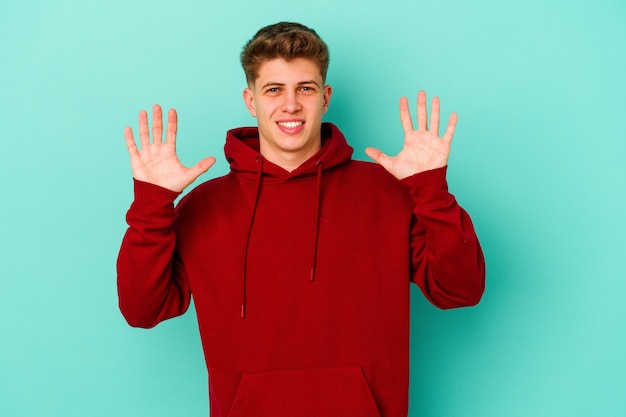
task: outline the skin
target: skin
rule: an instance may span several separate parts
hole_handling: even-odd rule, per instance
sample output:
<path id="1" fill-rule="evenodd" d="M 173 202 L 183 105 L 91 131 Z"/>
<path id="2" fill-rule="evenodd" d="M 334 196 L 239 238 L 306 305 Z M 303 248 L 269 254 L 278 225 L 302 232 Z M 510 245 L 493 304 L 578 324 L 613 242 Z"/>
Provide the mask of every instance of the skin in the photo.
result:
<path id="1" fill-rule="evenodd" d="M 258 121 L 261 149 L 261 153 L 265 158 L 288 171 L 292 171 L 320 150 L 321 143 L 320 130 L 323 115 L 327 112 L 332 92 L 331 86 L 324 85 L 318 67 L 311 61 L 299 58 L 288 62 L 282 59 L 268 60 L 260 66 L 258 78 L 243 91 L 244 102 L 249 111 Z M 183 166 L 176 154 L 177 114 L 174 109 L 169 110 L 165 140 L 163 142 L 163 117 L 161 108 L 157 103 L 152 110 L 152 141 L 150 137 L 147 112 L 143 110 L 139 113 L 140 149 L 136 144 L 132 129 L 127 126 L 124 133 L 134 178 L 178 192 L 182 191 L 216 162 L 214 157 L 206 157 L 190 168 Z M 451 115 L 444 135 L 439 137 L 440 102 L 437 97 L 432 99 L 430 125 L 428 121 L 425 91 L 419 91 L 417 102 L 417 129 L 414 129 L 407 98 L 403 96 L 400 101 L 400 117 L 404 132 L 404 147 L 396 156 L 391 157 L 374 148 L 366 148 L 367 155 L 397 178 L 402 179 L 418 173 L 446 166 L 457 121 L 456 112 Z M 285 122 L 299 122 L 297 127 L 285 127 Z"/>
<path id="2" fill-rule="evenodd" d="M 157 185 L 180 193 L 200 175 L 208 170 L 216 161 L 214 157 L 207 157 L 190 168 L 185 167 L 178 158 L 176 152 L 177 114 L 174 109 L 169 110 L 165 142 L 163 142 L 163 132 L 162 111 L 160 105 L 156 104 L 153 107 L 152 142 L 150 138 L 147 113 L 143 110 L 139 112 L 139 129 L 141 150 L 139 150 L 134 139 L 132 129 L 127 126 L 124 133 L 127 147 L 130 156 L 132 172 L 135 179 Z"/>
<path id="3" fill-rule="evenodd" d="M 323 115 L 327 112 L 332 92 L 331 86 L 324 84 L 318 66 L 308 59 L 298 58 L 290 61 L 279 59 L 267 61 L 260 66 L 257 79 L 243 93 L 243 99 L 251 115 L 257 118 L 259 130 L 260 152 L 265 158 L 288 171 L 293 171 L 320 150 L 321 144 L 320 129 Z M 299 126 L 291 128 L 284 123 L 299 123 Z"/>
<path id="4" fill-rule="evenodd" d="M 389 157 L 377 149 L 369 147 L 365 150 L 366 154 L 398 179 L 402 179 L 418 173 L 447 166 L 451 144 L 458 118 L 457 113 L 452 113 L 443 137 L 439 137 L 440 102 L 437 97 L 433 98 L 431 106 L 432 113 L 429 127 L 427 123 L 426 93 L 420 90 L 417 101 L 417 119 L 418 125 L 417 130 L 414 129 L 407 98 L 403 96 L 400 101 L 400 117 L 405 136 L 403 149 L 394 157 Z"/>

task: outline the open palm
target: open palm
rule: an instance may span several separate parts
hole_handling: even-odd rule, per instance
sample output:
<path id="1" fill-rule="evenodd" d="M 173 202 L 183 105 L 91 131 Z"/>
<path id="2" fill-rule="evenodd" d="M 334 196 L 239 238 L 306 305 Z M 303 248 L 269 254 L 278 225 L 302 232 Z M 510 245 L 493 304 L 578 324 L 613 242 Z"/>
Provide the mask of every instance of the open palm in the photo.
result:
<path id="1" fill-rule="evenodd" d="M 126 127 L 124 136 L 130 157 L 133 177 L 138 180 L 150 183 L 175 191 L 180 192 L 190 184 L 200 175 L 208 170 L 215 162 L 215 158 L 209 157 L 202 160 L 190 168 L 185 167 L 180 161 L 176 153 L 177 114 L 173 108 L 168 113 L 166 139 L 163 143 L 163 132 L 162 111 L 160 105 L 153 105 L 152 142 L 150 138 L 147 113 L 142 110 L 139 114 L 139 129 L 141 150 L 139 150 L 135 141 L 131 127 Z"/>
<path id="2" fill-rule="evenodd" d="M 427 124 L 426 94 L 422 90 L 418 94 L 417 117 L 418 128 L 414 129 L 407 98 L 403 96 L 400 101 L 400 116 L 405 136 L 403 148 L 395 157 L 391 157 L 374 148 L 366 148 L 366 154 L 397 178 L 402 179 L 420 172 L 443 167 L 447 165 L 449 156 L 451 143 L 458 117 L 455 112 L 451 114 L 448 125 L 443 137 L 439 137 L 440 102 L 437 97 L 432 99 L 430 125 Z"/>

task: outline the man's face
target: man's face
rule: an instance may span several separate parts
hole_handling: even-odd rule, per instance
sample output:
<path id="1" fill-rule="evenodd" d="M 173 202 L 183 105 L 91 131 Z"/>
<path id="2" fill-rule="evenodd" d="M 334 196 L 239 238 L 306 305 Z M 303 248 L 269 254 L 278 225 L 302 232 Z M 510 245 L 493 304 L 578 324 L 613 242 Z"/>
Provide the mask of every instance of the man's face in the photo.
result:
<path id="1" fill-rule="evenodd" d="M 243 91 L 244 101 L 251 115 L 257 118 L 260 138 L 260 152 L 265 158 L 289 171 L 293 170 L 320 150 L 321 144 L 320 132 L 323 114 L 327 111 L 332 91 L 330 86 L 325 86 L 318 67 L 314 62 L 303 58 L 298 58 L 290 61 L 279 59 L 268 60 L 262 64 L 255 82 Z"/>

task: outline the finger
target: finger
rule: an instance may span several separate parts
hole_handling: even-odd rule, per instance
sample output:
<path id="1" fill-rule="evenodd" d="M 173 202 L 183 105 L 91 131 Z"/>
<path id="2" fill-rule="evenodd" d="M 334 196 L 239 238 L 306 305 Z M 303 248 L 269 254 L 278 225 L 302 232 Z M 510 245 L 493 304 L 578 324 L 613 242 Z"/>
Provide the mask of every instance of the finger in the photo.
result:
<path id="1" fill-rule="evenodd" d="M 141 110 L 139 114 L 139 130 L 141 146 L 142 150 L 147 148 L 150 144 L 150 137 L 148 127 L 148 120 L 147 111 Z"/>
<path id="2" fill-rule="evenodd" d="M 132 130 L 128 125 L 126 128 L 125 126 L 124 134 L 127 148 L 130 155 L 132 159 L 138 156 L 139 152 L 133 135 Z"/>
<path id="3" fill-rule="evenodd" d="M 153 119 L 152 121 L 153 143 L 161 143 L 162 141 L 163 126 L 162 115 L 162 110 L 160 105 L 156 104 L 153 107 Z"/>
<path id="4" fill-rule="evenodd" d="M 430 126 L 429 131 L 439 136 L 440 113 L 440 102 L 437 96 L 432 99 L 431 110 Z"/>
<path id="5" fill-rule="evenodd" d="M 174 144 L 176 143 L 177 125 L 177 114 L 175 109 L 170 109 L 168 113 L 168 117 L 166 137 L 166 143 Z"/>
<path id="6" fill-rule="evenodd" d="M 392 158 L 388 156 L 379 150 L 378 149 L 369 147 L 365 149 L 366 154 L 373 160 L 384 168 L 389 172 L 393 163 Z"/>
<path id="7" fill-rule="evenodd" d="M 417 112 L 418 130 L 423 131 L 427 130 L 427 118 L 426 97 L 426 93 L 423 91 L 419 91 L 417 99 Z"/>
<path id="8" fill-rule="evenodd" d="M 400 99 L 400 117 L 402 126 L 405 134 L 414 130 L 412 120 L 409 109 L 408 100 L 405 96 Z"/>
<path id="9" fill-rule="evenodd" d="M 209 157 L 200 161 L 195 165 L 187 171 L 188 185 L 195 181 L 198 177 L 204 173 L 212 166 L 213 166 L 216 161 L 215 157 Z"/>
<path id="10" fill-rule="evenodd" d="M 447 142 L 450 143 L 452 140 L 454 134 L 458 119 L 458 115 L 456 113 L 452 113 L 449 119 L 448 125 L 442 139 Z"/>
<path id="11" fill-rule="evenodd" d="M 215 164 L 216 160 L 214 157 L 209 157 L 202 160 L 195 165 L 192 169 L 198 172 L 198 176 L 203 173 L 205 172 Z"/>

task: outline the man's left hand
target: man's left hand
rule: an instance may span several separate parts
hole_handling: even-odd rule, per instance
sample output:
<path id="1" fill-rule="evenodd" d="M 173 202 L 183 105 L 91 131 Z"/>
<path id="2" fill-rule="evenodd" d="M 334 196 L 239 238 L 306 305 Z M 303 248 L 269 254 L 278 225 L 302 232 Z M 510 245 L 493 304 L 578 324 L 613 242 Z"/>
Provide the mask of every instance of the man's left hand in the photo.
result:
<path id="1" fill-rule="evenodd" d="M 443 137 L 439 137 L 440 102 L 437 97 L 432 99 L 430 125 L 427 125 L 426 93 L 422 90 L 418 94 L 417 115 L 417 130 L 414 130 L 412 118 L 409 109 L 407 97 L 402 97 L 400 101 L 400 114 L 402 125 L 405 135 L 403 149 L 394 157 L 390 157 L 379 150 L 371 147 L 365 150 L 366 154 L 398 179 L 402 179 L 421 172 L 447 166 L 451 143 L 454 133 L 458 117 L 456 113 L 452 113 Z"/>

